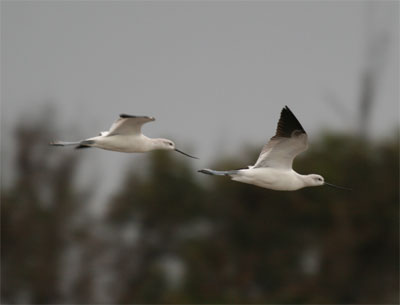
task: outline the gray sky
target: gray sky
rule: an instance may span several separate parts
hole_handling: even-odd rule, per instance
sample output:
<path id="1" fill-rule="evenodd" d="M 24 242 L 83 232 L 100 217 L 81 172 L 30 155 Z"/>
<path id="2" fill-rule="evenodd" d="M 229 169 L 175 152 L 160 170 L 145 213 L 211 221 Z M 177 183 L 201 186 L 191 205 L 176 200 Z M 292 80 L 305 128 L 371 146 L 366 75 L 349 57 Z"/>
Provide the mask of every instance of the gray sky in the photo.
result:
<path id="1" fill-rule="evenodd" d="M 214 2 L 152 1 L 1 1 L 1 75 L 2 143 L 11 142 L 11 132 L 17 121 L 31 114 L 40 113 L 48 103 L 56 109 L 58 137 L 63 140 L 74 140 L 91 136 L 108 129 L 119 113 L 140 114 L 155 116 L 157 121 L 144 126 L 144 132 L 150 137 L 168 137 L 175 141 L 178 147 L 200 157 L 201 161 L 193 161 L 195 168 L 208 167 L 217 153 L 234 156 L 242 151 L 241 146 L 245 143 L 261 147 L 273 135 L 281 108 L 286 104 L 291 108 L 312 138 L 322 128 L 345 131 L 355 126 L 360 86 L 360 75 L 366 65 L 368 37 L 385 30 L 390 37 L 380 74 L 371 126 L 372 134 L 376 137 L 391 131 L 398 124 L 399 80 L 398 2 L 328 1 L 257 1 Z M 101 182 L 112 191 L 114 179 L 126 163 L 139 163 L 146 159 L 143 155 L 127 155 L 96 150 L 84 152 L 85 168 L 105 179 Z M 339 101 L 349 111 L 347 119 L 329 103 L 333 99 Z M 1 155 L 6 164 L 12 153 L 7 152 Z"/>

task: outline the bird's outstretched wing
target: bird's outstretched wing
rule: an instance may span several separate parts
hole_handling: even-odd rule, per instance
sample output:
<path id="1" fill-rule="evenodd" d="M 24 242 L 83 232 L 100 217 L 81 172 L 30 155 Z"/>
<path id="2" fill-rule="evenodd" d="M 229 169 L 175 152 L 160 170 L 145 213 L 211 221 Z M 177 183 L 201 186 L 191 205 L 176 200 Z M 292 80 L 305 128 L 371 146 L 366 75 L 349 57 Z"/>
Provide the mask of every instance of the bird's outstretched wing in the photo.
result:
<path id="1" fill-rule="evenodd" d="M 291 169 L 294 158 L 300 153 L 306 150 L 308 147 L 307 135 L 300 123 L 288 107 L 286 106 L 282 109 L 275 136 L 274 135 L 267 144 L 265 144 L 253 168 L 269 167 Z"/>
<path id="2" fill-rule="evenodd" d="M 125 114 L 121 114 L 119 119 L 112 124 L 109 131 L 106 136 L 111 136 L 119 134 L 120 135 L 131 135 L 140 134 L 142 125 L 148 122 L 154 121 L 155 119 L 154 117 L 144 116 L 137 116 Z"/>

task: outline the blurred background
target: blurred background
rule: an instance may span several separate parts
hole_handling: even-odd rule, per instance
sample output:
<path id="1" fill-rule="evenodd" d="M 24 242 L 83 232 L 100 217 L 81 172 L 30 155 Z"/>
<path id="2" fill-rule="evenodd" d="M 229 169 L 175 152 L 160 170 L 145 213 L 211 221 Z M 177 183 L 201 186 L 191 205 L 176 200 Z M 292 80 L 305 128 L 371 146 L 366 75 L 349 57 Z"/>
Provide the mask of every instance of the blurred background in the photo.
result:
<path id="1" fill-rule="evenodd" d="M 1 303 L 25 304 L 244 303 L 284 304 L 395 304 L 399 303 L 399 1 L 194 2 L 150 1 L 1 1 Z M 230 169 L 253 165 L 263 145 L 274 133 L 280 111 L 285 104 L 291 108 L 309 134 L 310 148 L 295 160 L 294 169 L 301 173 L 319 173 L 329 182 L 353 188 L 352 192 L 322 187 L 289 192 L 277 192 L 197 173 L 200 168 Z M 120 113 L 155 116 L 157 120 L 143 127 L 149 137 L 166 137 L 175 141 L 177 147 L 201 158 L 193 160 L 172 152 L 156 152 L 145 154 L 126 154 L 93 149 L 79 151 L 69 148 L 48 147 L 47 143 L 55 139 L 71 141 L 87 138 L 107 129 Z"/>

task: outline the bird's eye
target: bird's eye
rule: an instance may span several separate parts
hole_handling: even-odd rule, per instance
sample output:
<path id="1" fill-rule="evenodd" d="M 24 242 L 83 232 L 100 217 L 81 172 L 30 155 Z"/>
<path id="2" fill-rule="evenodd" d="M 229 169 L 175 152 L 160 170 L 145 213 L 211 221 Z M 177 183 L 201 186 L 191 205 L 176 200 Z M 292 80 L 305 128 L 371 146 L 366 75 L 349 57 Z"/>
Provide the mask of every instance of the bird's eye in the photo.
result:
<path id="1" fill-rule="evenodd" d="M 173 144 L 171 143 L 167 143 L 171 146 L 173 146 Z"/>

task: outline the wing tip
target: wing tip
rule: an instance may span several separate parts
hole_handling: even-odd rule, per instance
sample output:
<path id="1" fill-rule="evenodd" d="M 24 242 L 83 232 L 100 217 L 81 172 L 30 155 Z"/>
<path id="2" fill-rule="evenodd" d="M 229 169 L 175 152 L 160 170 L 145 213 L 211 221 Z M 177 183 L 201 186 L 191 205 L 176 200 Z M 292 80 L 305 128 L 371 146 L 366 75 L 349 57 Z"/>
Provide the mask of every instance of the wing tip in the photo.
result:
<path id="1" fill-rule="evenodd" d="M 306 132 L 296 117 L 287 105 L 285 105 L 282 109 L 275 136 L 272 138 L 285 137 L 290 137 L 292 136 L 292 132 L 296 130 L 300 131 L 302 133 L 306 134 Z"/>
<path id="2" fill-rule="evenodd" d="M 294 116 L 294 114 L 293 113 L 287 105 L 285 105 L 285 106 L 282 110 L 282 112 L 288 112 L 292 115 Z"/>
<path id="3" fill-rule="evenodd" d="M 154 117 L 146 116 L 131 115 L 123 113 L 119 115 L 121 119 L 122 118 L 144 118 L 154 121 L 155 119 Z"/>

